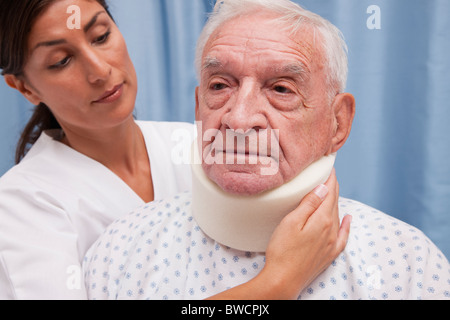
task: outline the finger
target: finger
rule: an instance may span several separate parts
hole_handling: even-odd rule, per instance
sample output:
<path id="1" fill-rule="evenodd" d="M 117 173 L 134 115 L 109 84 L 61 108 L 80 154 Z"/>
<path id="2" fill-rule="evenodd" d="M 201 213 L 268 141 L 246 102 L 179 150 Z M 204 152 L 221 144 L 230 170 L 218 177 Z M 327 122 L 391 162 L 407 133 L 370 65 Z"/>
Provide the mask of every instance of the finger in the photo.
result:
<path id="1" fill-rule="evenodd" d="M 336 171 L 334 167 L 333 168 L 327 181 L 325 184 L 329 184 L 337 181 L 336 175 Z"/>
<path id="2" fill-rule="evenodd" d="M 297 224 L 302 230 L 308 220 L 316 211 L 321 205 L 327 197 L 329 190 L 326 185 L 322 184 L 317 187 L 311 192 L 303 199 L 298 207 L 295 211 L 298 217 Z"/>
<path id="3" fill-rule="evenodd" d="M 326 184 L 329 190 L 329 194 L 327 198 L 324 202 L 323 207 L 328 209 L 324 210 L 324 214 L 328 214 L 331 219 L 333 219 L 336 232 L 338 231 L 340 223 L 339 214 L 339 185 L 337 180 L 336 173 L 334 167 Z"/>
<path id="4" fill-rule="evenodd" d="M 337 244 L 337 249 L 339 253 L 343 251 L 345 249 L 349 236 L 350 232 L 350 228 L 352 219 L 352 215 L 346 215 L 343 219 L 338 233 Z"/>
<path id="5" fill-rule="evenodd" d="M 333 168 L 333 169 L 326 183 L 325 183 L 329 190 L 330 190 L 330 194 L 333 195 L 332 199 L 327 199 L 330 201 L 335 201 L 335 199 L 339 198 L 339 185 L 337 180 L 335 168 Z"/>
<path id="6" fill-rule="evenodd" d="M 300 204 L 288 217 L 295 219 L 294 223 L 299 226 L 302 231 L 303 229 L 312 215 L 318 210 L 321 205 L 323 205 L 328 208 L 324 210 L 324 214 L 333 215 L 338 219 L 338 211 L 331 209 L 337 207 L 336 200 L 339 195 L 339 190 L 334 167 L 326 183 L 318 186 L 302 200 Z M 339 222 L 338 221 L 336 225 L 336 231 L 339 226 Z M 332 196 L 329 196 L 330 192 Z"/>
<path id="7" fill-rule="evenodd" d="M 335 169 L 333 168 L 334 181 L 335 187 L 335 196 L 337 200 L 338 202 L 339 200 L 340 192 L 340 188 L 337 178 Z"/>

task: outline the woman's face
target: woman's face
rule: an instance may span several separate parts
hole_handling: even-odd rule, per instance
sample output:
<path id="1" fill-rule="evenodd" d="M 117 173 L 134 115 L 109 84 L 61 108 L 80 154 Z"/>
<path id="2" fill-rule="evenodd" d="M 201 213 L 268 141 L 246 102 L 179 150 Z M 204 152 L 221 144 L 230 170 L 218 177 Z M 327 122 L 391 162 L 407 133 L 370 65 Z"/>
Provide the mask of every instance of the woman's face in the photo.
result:
<path id="1" fill-rule="evenodd" d="M 34 104 L 44 103 L 49 107 L 64 130 L 93 132 L 91 130 L 110 128 L 132 118 L 137 91 L 137 79 L 134 67 L 129 56 L 125 42 L 117 27 L 105 10 L 98 2 L 91 0 L 54 1 L 35 22 L 28 40 L 29 49 L 28 58 L 24 68 L 24 83 L 27 92 L 26 97 Z M 74 4 L 80 8 L 80 28 L 72 29 L 75 13 L 67 9 Z"/>

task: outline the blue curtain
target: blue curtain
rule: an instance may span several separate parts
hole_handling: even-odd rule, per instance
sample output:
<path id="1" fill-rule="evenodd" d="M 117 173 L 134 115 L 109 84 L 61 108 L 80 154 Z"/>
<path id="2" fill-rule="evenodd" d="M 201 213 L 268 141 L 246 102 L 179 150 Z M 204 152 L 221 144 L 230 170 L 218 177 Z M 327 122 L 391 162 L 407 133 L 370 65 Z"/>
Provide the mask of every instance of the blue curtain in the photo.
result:
<path id="1" fill-rule="evenodd" d="M 421 229 L 450 257 L 450 241 L 446 238 L 450 230 L 450 137 L 448 130 L 450 123 L 450 0 L 295 0 L 306 8 L 327 18 L 342 30 L 349 47 L 350 70 L 347 91 L 355 95 L 357 102 L 357 112 L 351 137 L 339 154 L 336 167 L 341 188 L 341 195 L 364 202 Z M 197 83 L 193 66 L 195 43 L 214 0 L 110 0 L 111 10 L 126 40 L 138 73 L 139 85 L 136 113 L 137 119 L 150 120 L 193 121 L 194 89 Z M 0 175 L 13 165 L 14 146 L 24 125 L 29 117 L 31 106 L 18 94 L 8 88 L 2 81 L 0 85 L 0 135 Z M 373 11 L 371 5 L 376 5 L 379 11 Z"/>

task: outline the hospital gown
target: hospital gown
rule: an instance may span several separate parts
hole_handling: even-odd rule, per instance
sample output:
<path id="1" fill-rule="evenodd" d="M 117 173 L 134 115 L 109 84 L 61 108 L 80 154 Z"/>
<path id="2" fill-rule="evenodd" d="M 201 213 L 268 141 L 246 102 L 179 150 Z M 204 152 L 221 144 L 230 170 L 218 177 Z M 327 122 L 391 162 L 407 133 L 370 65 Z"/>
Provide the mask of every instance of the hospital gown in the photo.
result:
<path id="1" fill-rule="evenodd" d="M 192 217 L 191 194 L 185 193 L 169 199 L 144 206 L 113 223 L 88 252 L 84 266 L 86 285 L 90 299 L 204 299 L 246 282 L 256 276 L 264 268 L 265 254 L 239 251 L 224 246 L 205 235 Z M 298 299 L 450 299 L 450 266 L 445 256 L 420 230 L 358 202 L 341 198 L 339 204 L 341 215 L 351 214 L 353 218 L 350 235 L 346 249 L 332 264 L 301 293 Z"/>

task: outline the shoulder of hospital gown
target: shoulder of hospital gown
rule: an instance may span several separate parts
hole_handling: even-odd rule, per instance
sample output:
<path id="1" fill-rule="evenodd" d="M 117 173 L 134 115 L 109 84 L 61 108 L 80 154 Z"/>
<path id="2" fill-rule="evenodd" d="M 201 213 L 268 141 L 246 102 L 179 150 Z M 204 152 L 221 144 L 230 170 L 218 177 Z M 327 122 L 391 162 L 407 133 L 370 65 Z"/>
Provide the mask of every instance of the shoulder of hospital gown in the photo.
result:
<path id="1" fill-rule="evenodd" d="M 346 249 L 320 277 L 313 282 L 309 288 L 302 293 L 301 299 L 315 298 L 320 297 L 326 299 L 332 298 L 341 299 L 356 297 L 362 299 L 450 299 L 450 265 L 446 257 L 432 241 L 420 230 L 406 223 L 357 201 L 341 198 L 340 203 L 340 215 L 352 214 L 353 218 L 350 235 Z M 339 288 L 330 294 L 326 289 Z"/>

